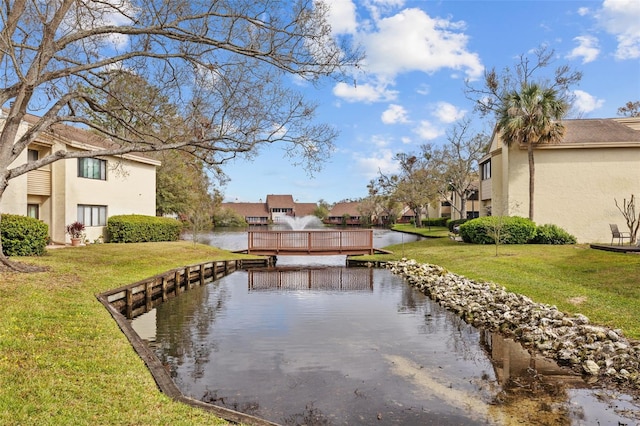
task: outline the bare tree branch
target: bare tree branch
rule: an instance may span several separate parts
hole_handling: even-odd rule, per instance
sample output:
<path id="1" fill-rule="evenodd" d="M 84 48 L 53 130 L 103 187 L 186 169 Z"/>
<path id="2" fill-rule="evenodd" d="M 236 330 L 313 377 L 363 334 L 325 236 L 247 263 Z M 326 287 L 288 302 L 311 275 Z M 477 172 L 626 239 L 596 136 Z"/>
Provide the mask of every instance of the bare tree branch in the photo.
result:
<path id="1" fill-rule="evenodd" d="M 347 79 L 346 70 L 356 65 L 362 56 L 349 39 L 337 39 L 327 22 L 328 6 L 321 0 L 85 0 L 34 1 L 4 1 L 0 9 L 0 104 L 3 108 L 0 120 L 0 200 L 11 179 L 58 160 L 79 157 L 91 157 L 179 149 L 198 157 L 206 164 L 218 166 L 240 155 L 254 156 L 259 147 L 278 142 L 285 148 L 285 155 L 313 172 L 330 156 L 337 133 L 331 125 L 313 123 L 316 105 L 305 100 L 283 77 L 294 76 L 315 83 L 322 78 Z M 64 123 L 79 126 L 107 138 L 110 146 L 101 145 L 85 151 L 55 152 L 37 161 L 15 164 L 21 153 L 44 133 L 59 135 L 64 133 Z M 125 97 L 118 89 L 124 75 L 134 76 L 157 90 L 148 90 L 147 96 L 167 96 L 167 103 L 176 105 L 173 111 L 147 109 L 137 100 Z M 22 125 L 28 116 L 29 126 L 24 134 Z"/>

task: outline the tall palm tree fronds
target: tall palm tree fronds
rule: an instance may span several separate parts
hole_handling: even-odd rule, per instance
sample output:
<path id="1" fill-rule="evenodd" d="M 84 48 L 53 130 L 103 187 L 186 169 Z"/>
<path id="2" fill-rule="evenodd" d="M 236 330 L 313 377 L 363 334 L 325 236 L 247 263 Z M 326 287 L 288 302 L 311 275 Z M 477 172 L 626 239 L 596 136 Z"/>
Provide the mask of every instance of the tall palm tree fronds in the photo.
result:
<path id="1" fill-rule="evenodd" d="M 507 95 L 498 113 L 497 129 L 501 132 L 505 144 L 519 143 L 527 146 L 529 167 L 529 218 L 533 221 L 534 211 L 534 180 L 535 174 L 534 147 L 539 144 L 554 143 L 560 141 L 564 134 L 564 127 L 560 121 L 565 114 L 568 108 L 567 104 L 561 99 L 556 90 L 542 87 L 537 84 L 528 84 L 523 86 L 520 92 L 514 91 Z"/>

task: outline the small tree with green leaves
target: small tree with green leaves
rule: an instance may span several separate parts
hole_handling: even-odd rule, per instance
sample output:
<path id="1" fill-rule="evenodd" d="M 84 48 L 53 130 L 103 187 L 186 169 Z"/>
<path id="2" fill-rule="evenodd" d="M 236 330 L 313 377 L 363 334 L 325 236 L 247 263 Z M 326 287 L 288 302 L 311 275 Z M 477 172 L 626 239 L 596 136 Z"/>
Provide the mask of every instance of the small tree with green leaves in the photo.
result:
<path id="1" fill-rule="evenodd" d="M 312 214 L 318 218 L 318 219 L 323 220 L 327 219 L 329 215 L 330 207 L 329 203 L 322 199 L 320 199 L 317 204 L 317 207 L 314 209 Z"/>
<path id="2" fill-rule="evenodd" d="M 189 227 L 192 234 L 192 239 L 194 246 L 198 241 L 198 237 L 204 233 L 211 230 L 213 226 L 212 213 L 212 207 L 210 201 L 203 198 L 198 201 L 190 210 L 188 218 Z"/>
<path id="3" fill-rule="evenodd" d="M 244 227 L 248 226 L 246 221 L 243 216 L 242 216 L 233 210 L 225 207 L 221 207 L 214 211 L 213 221 L 215 227 Z"/>

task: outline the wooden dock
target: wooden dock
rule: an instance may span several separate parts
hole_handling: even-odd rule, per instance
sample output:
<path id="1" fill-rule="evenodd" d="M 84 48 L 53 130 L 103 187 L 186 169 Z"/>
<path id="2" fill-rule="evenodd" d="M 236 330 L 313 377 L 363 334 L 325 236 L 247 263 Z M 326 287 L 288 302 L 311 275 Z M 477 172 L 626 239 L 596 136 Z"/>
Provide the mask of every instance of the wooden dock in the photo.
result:
<path id="1" fill-rule="evenodd" d="M 590 248 L 600 250 L 616 252 L 627 253 L 640 253 L 640 246 L 634 245 L 617 245 L 595 244 L 590 244 Z"/>
<path id="2" fill-rule="evenodd" d="M 373 230 L 297 230 L 275 231 L 248 231 L 248 247 L 245 253 L 261 255 L 351 255 L 374 254 L 380 250 L 373 248 Z"/>

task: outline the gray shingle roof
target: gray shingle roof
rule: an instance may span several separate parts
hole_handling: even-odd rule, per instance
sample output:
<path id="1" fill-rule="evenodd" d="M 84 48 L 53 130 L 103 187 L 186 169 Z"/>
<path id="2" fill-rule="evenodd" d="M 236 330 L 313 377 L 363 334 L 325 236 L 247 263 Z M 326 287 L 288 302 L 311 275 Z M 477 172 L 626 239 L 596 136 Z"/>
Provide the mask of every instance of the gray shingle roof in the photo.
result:
<path id="1" fill-rule="evenodd" d="M 633 142 L 640 142 L 640 131 L 634 129 L 613 119 L 577 119 L 575 120 L 565 120 L 562 122 L 565 127 L 565 134 L 561 144 L 569 144 L 608 143 Z"/>

